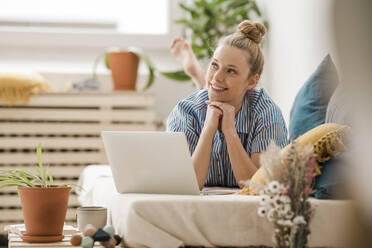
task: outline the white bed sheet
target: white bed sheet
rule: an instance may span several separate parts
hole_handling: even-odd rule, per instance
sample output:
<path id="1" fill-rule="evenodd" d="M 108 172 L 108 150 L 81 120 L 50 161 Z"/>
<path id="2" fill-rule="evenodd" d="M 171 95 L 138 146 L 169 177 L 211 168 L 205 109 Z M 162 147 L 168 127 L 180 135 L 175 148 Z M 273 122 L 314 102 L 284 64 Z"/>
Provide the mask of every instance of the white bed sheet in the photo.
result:
<path id="1" fill-rule="evenodd" d="M 79 196 L 83 205 L 98 205 L 107 207 L 109 211 L 109 221 L 119 235 L 123 236 L 127 245 L 135 247 L 160 247 L 201 246 L 209 247 L 222 246 L 239 247 L 260 245 L 273 246 L 271 239 L 273 231 L 272 224 L 264 218 L 258 216 L 257 209 L 259 205 L 258 197 L 252 196 L 230 195 L 216 195 L 196 196 L 174 195 L 126 194 L 117 193 L 111 176 L 107 173 L 108 167 L 89 167 L 81 174 L 80 183 L 86 190 L 84 194 Z M 334 200 L 321 200 L 311 199 L 311 203 L 315 210 L 315 214 L 311 224 L 311 233 L 309 243 L 310 247 L 344 247 L 350 237 L 350 228 L 356 223 L 351 213 L 352 203 L 348 201 Z M 103 170 L 100 177 L 99 170 Z"/>

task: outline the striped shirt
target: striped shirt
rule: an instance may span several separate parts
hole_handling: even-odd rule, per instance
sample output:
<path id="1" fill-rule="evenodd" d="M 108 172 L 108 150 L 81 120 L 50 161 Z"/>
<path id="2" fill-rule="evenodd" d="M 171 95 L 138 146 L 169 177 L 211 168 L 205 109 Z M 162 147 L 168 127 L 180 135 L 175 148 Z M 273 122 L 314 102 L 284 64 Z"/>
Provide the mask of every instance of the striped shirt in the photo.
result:
<path id="1" fill-rule="evenodd" d="M 247 90 L 242 106 L 235 119 L 235 125 L 237 132 L 242 144 L 249 156 L 264 151 L 273 139 L 281 148 L 288 144 L 286 125 L 279 108 L 267 94 L 263 89 Z M 167 131 L 180 132 L 184 132 L 187 138 L 190 152 L 192 156 L 198 142 L 204 123 L 206 117 L 207 105 L 204 101 L 209 100 L 208 92 L 205 88 L 194 93 L 177 104 L 169 115 L 167 122 Z M 234 187 L 238 187 L 231 165 L 224 135 L 221 131 L 217 130 L 213 139 L 210 163 L 206 180 L 205 186 L 213 186 Z"/>

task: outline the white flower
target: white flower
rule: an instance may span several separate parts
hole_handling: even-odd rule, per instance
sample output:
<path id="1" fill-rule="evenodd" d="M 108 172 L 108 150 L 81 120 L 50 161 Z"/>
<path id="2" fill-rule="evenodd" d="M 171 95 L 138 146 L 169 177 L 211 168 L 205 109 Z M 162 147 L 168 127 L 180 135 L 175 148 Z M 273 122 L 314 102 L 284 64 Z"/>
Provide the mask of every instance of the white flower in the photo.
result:
<path id="1" fill-rule="evenodd" d="M 291 206 L 288 204 L 284 204 L 280 205 L 278 210 L 280 214 L 285 216 L 287 213 L 288 212 L 291 210 Z"/>
<path id="2" fill-rule="evenodd" d="M 274 192 L 274 194 L 279 192 L 280 188 L 280 185 L 278 181 L 273 181 L 269 183 L 268 187 L 273 194 Z"/>
<path id="3" fill-rule="evenodd" d="M 281 184 L 280 184 L 279 188 L 279 192 L 283 192 L 287 190 L 287 187 L 285 185 Z"/>
<path id="4" fill-rule="evenodd" d="M 296 216 L 293 221 L 294 224 L 297 225 L 302 224 L 306 224 L 306 222 L 303 216 Z"/>
<path id="5" fill-rule="evenodd" d="M 284 219 L 279 219 L 278 221 L 277 219 L 277 224 L 283 226 L 284 224 Z"/>
<path id="6" fill-rule="evenodd" d="M 261 195 L 260 198 L 260 205 L 262 206 L 266 205 L 269 201 L 269 196 L 265 195 Z"/>
<path id="7" fill-rule="evenodd" d="M 264 194 L 268 195 L 272 195 L 272 192 L 270 188 L 268 187 L 267 186 L 264 190 Z"/>
<path id="8" fill-rule="evenodd" d="M 274 201 L 275 195 L 269 195 L 268 199 L 268 203 L 273 203 L 274 205 Z"/>
<path id="9" fill-rule="evenodd" d="M 262 217 L 265 217 L 267 213 L 267 209 L 265 207 L 262 207 L 258 208 L 258 215 Z"/>
<path id="10" fill-rule="evenodd" d="M 284 203 L 290 203 L 291 201 L 291 200 L 288 196 L 284 195 L 281 195 L 280 197 L 280 201 Z"/>
<path id="11" fill-rule="evenodd" d="M 284 223 L 284 225 L 289 227 L 293 225 L 292 221 L 290 220 L 285 220 Z"/>
<path id="12" fill-rule="evenodd" d="M 292 221 L 288 220 L 285 220 L 281 219 L 277 221 L 277 224 L 283 226 L 288 226 L 289 227 L 293 225 Z"/>
<path id="13" fill-rule="evenodd" d="M 292 212 L 291 210 L 287 212 L 285 216 L 286 219 L 291 219 L 294 215 L 293 210 Z"/>
<path id="14" fill-rule="evenodd" d="M 275 219 L 276 214 L 276 210 L 274 209 L 272 209 L 268 212 L 267 217 L 270 222 L 273 222 Z"/>
<path id="15" fill-rule="evenodd" d="M 276 209 L 279 209 L 281 205 L 285 204 L 281 201 L 280 196 L 276 195 L 273 199 L 273 202 Z"/>

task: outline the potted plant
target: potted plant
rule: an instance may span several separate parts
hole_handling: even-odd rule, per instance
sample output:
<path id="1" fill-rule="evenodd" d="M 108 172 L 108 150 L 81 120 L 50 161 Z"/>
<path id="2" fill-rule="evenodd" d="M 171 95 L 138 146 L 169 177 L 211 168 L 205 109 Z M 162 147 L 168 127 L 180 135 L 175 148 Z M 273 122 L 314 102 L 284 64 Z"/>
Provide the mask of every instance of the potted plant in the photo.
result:
<path id="1" fill-rule="evenodd" d="M 149 75 L 147 82 L 144 88 L 146 90 L 151 87 L 154 81 L 155 77 L 155 68 L 150 60 L 146 54 L 140 49 L 136 47 L 129 47 L 125 50 L 114 48 L 116 49 L 111 49 L 97 57 L 94 63 L 93 68 L 93 79 L 97 81 L 96 71 L 98 63 L 104 58 L 106 68 L 111 70 L 114 86 L 114 90 L 127 90 L 132 91 L 136 90 L 136 83 L 138 71 L 138 67 L 140 60 L 144 61 L 147 67 Z"/>
<path id="2" fill-rule="evenodd" d="M 62 185 L 58 186 L 54 184 L 53 177 L 49 170 L 49 165 L 45 167 L 42 162 L 42 148 L 39 143 L 36 150 L 38 163 L 36 167 L 38 173 L 36 174 L 23 170 L 18 169 L 6 170 L 0 170 L 0 189 L 11 187 L 17 187 L 19 196 L 20 196 L 26 231 L 21 237 L 25 242 L 55 242 L 63 239 L 63 228 L 67 210 L 69 195 L 71 189 L 70 185 Z"/>

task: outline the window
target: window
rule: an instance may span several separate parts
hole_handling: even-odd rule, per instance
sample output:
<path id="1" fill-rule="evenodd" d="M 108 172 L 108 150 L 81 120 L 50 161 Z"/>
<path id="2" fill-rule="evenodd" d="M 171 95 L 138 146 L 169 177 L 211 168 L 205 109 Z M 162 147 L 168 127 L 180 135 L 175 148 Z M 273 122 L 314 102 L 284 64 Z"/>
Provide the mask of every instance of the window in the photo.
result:
<path id="1" fill-rule="evenodd" d="M 181 29 L 174 24 L 174 20 L 181 17 L 178 5 L 179 1 L 169 0 L 68 0 L 61 1 L 53 0 L 2 0 L 0 11 L 0 34 L 2 38 L 0 44 L 39 46 L 96 46 L 135 45 L 157 47 L 161 47 L 169 43 L 170 36 L 177 35 Z"/>

